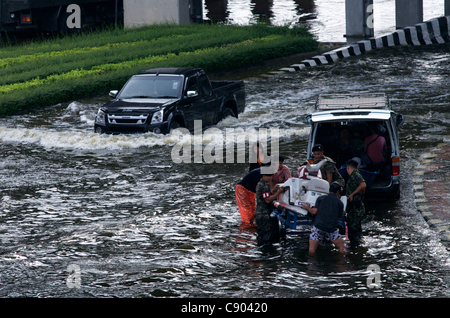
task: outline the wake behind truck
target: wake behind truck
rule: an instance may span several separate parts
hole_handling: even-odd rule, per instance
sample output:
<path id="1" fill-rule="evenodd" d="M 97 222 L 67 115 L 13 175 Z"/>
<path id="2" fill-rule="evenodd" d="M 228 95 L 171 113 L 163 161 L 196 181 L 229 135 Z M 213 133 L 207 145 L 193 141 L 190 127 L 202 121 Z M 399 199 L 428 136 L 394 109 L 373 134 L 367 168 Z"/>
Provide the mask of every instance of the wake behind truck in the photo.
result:
<path id="1" fill-rule="evenodd" d="M 91 26 L 105 22 L 118 22 L 123 21 L 123 0 L 0 0 L 0 31 L 10 33 L 24 31 L 60 32 L 67 33 L 73 31 L 82 29 L 87 26 Z M 75 26 L 73 22 L 75 18 L 80 18 L 80 24 Z"/>

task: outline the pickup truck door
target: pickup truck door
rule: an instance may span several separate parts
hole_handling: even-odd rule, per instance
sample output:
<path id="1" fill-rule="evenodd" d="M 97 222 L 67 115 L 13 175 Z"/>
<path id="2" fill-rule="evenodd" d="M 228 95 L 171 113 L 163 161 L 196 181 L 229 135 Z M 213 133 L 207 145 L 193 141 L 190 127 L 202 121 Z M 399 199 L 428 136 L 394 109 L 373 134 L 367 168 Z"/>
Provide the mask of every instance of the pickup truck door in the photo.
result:
<path id="1" fill-rule="evenodd" d="M 214 121 L 216 113 L 219 112 L 220 105 L 216 105 L 216 96 L 213 90 L 210 82 L 206 74 L 202 74 L 199 78 L 200 91 L 201 91 L 203 98 L 203 122 L 205 126 L 209 126 L 214 124 Z"/>
<path id="2" fill-rule="evenodd" d="M 211 123 L 208 123 L 208 118 L 207 105 L 205 105 L 205 99 L 201 88 L 198 81 L 198 77 L 195 75 L 188 78 L 187 81 L 185 93 L 184 114 L 186 123 L 186 127 L 190 130 L 194 130 L 194 120 L 202 120 L 202 128 L 203 128 Z"/>

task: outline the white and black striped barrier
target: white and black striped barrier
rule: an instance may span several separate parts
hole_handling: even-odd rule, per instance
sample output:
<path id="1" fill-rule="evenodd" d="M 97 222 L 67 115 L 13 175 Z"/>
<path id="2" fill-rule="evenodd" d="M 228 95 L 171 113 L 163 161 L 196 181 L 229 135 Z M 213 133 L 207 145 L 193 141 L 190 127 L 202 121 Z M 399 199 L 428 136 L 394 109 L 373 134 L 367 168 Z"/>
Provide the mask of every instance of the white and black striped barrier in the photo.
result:
<path id="1" fill-rule="evenodd" d="M 415 46 L 450 43 L 450 16 L 444 16 L 398 30 L 390 34 L 379 37 L 359 41 L 344 47 L 339 48 L 311 58 L 290 66 L 280 69 L 280 71 L 287 72 L 293 72 L 298 71 L 306 67 L 333 63 L 340 59 L 352 56 L 360 55 L 366 52 L 381 48 L 412 45 Z"/>

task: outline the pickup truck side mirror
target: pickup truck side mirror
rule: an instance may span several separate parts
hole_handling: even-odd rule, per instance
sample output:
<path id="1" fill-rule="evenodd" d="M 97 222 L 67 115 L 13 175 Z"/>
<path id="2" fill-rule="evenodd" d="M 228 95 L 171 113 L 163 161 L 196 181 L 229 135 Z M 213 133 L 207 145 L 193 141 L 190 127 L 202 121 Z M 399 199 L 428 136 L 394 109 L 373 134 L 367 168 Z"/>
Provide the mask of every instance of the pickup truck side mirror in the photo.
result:
<path id="1" fill-rule="evenodd" d="M 187 91 L 186 94 L 187 97 L 194 97 L 198 96 L 198 92 L 196 91 Z"/>
<path id="2" fill-rule="evenodd" d="M 109 92 L 109 96 L 112 98 L 116 98 L 118 93 L 118 90 L 112 90 Z"/>

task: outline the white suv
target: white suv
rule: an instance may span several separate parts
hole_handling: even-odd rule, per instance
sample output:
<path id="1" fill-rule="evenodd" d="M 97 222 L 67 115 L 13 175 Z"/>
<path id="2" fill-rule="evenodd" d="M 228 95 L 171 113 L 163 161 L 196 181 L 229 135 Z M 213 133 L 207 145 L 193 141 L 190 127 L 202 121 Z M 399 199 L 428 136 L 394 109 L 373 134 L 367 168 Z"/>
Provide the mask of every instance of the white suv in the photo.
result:
<path id="1" fill-rule="evenodd" d="M 395 113 L 391 108 L 387 97 L 382 93 L 375 94 L 343 95 L 320 95 L 316 103 L 314 113 L 307 115 L 307 121 L 312 125 L 308 143 L 308 159 L 313 161 L 312 149 L 315 144 L 322 144 L 324 151 L 324 155 L 334 160 L 339 171 L 346 181 L 348 177 L 345 167 L 345 162 L 349 159 L 354 158 L 361 163 L 359 170 L 365 179 L 367 186 L 365 197 L 379 199 L 398 198 L 400 194 L 400 163 L 398 126 L 404 122 L 403 116 Z M 374 133 L 385 138 L 386 148 L 382 154 L 385 163 L 374 167 L 365 152 L 365 138 Z M 350 143 L 340 143 L 341 133 L 344 129 L 349 133 Z"/>

